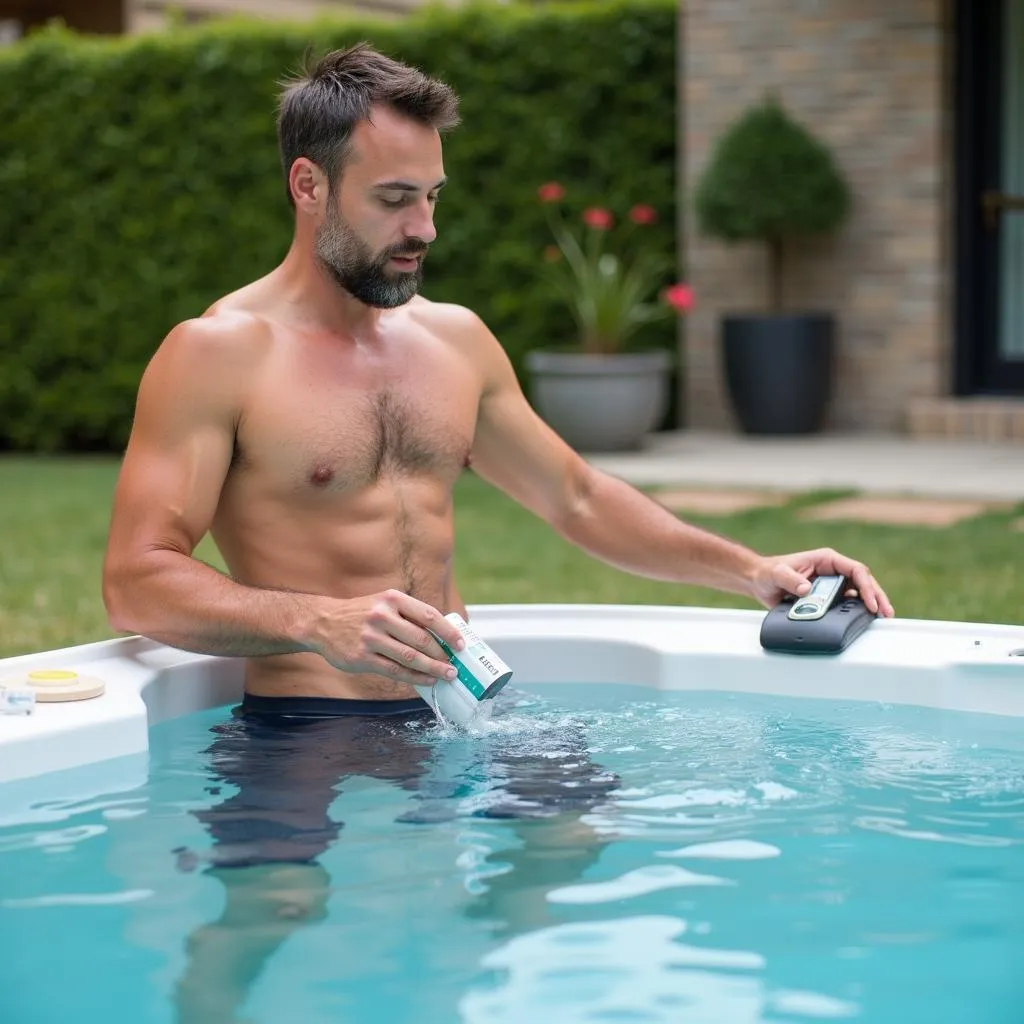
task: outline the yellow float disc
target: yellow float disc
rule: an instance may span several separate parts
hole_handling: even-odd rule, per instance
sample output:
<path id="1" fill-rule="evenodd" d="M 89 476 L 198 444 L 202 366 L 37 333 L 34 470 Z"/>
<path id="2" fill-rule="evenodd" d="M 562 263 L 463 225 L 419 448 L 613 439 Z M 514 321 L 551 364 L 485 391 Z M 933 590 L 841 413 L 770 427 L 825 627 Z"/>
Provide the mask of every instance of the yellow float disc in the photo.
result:
<path id="1" fill-rule="evenodd" d="M 28 679 L 31 685 L 41 686 L 54 685 L 65 685 L 70 682 L 78 679 L 78 673 L 73 671 L 52 669 L 53 670 L 36 670 L 28 673 Z"/>
<path id="2" fill-rule="evenodd" d="M 41 669 L 30 671 L 21 676 L 16 676 L 3 680 L 4 685 L 14 688 L 30 688 L 35 694 L 38 702 L 53 702 L 83 700 L 101 695 L 105 689 L 105 684 L 101 679 L 81 675 L 73 670 L 55 669 Z"/>

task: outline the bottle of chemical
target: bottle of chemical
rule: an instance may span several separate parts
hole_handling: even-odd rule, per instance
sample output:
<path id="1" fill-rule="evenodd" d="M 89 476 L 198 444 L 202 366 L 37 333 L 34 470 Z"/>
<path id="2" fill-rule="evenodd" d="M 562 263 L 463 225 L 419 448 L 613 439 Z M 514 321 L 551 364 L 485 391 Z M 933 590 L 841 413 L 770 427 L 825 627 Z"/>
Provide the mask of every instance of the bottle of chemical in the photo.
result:
<path id="1" fill-rule="evenodd" d="M 492 709 L 491 701 L 512 677 L 512 670 L 458 613 L 452 612 L 444 617 L 459 629 L 467 644 L 462 651 L 454 651 L 437 635 L 433 634 L 458 673 L 454 680 L 440 680 L 433 686 L 415 687 L 421 696 L 442 719 L 464 726 L 489 717 Z"/>

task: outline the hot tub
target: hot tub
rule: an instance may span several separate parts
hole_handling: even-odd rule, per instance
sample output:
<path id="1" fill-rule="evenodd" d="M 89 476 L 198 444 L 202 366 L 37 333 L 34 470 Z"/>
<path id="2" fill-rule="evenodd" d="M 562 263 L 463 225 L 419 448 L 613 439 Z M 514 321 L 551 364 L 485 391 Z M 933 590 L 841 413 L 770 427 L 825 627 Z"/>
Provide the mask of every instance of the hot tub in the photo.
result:
<path id="1" fill-rule="evenodd" d="M 1010 1022 L 1024 1014 L 1018 967 L 1024 949 L 1024 727 L 1024 628 L 919 620 L 880 620 L 839 655 L 783 655 L 761 650 L 758 612 L 663 607 L 530 605 L 471 607 L 472 624 L 515 670 L 489 734 L 476 737 L 418 726 L 400 746 L 414 767 L 389 765 L 390 740 L 377 735 L 357 769 L 344 760 L 346 739 L 312 733 L 272 752 L 255 797 L 229 708 L 241 696 L 241 661 L 185 653 L 136 637 L 0 660 L 0 677 L 33 670 L 66 669 L 105 682 L 102 697 L 38 706 L 32 715 L 0 718 L 0 1002 L 12 1024 L 57 1024 L 72 1019 L 149 1022 L 472 1021 L 731 1021 Z M 330 798 L 312 819 L 304 795 L 326 784 Z M 317 752 L 291 779 L 291 764 Z M 54 952 L 57 934 L 72 953 Z"/>

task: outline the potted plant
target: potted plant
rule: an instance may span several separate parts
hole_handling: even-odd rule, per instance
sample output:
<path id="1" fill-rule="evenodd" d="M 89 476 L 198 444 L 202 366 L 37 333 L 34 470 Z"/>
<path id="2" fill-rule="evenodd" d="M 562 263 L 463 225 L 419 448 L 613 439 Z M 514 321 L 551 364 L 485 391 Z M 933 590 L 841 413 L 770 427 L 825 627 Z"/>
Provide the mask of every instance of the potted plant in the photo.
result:
<path id="1" fill-rule="evenodd" d="M 636 449 L 665 415 L 672 359 L 667 350 L 624 351 L 640 327 L 689 308 L 693 300 L 687 285 L 664 286 L 673 262 L 642 243 L 642 229 L 656 222 L 657 212 L 647 204 L 635 204 L 618 230 L 614 213 L 604 207 L 590 207 L 582 212 L 580 227 L 574 231 L 567 224 L 559 206 L 566 192 L 558 182 L 548 182 L 537 189 L 556 242 L 543 253 L 551 284 L 571 312 L 578 332 L 574 345 L 535 349 L 526 354 L 531 402 L 541 416 L 570 445 L 582 452 Z"/>
<path id="2" fill-rule="evenodd" d="M 722 351 L 728 392 L 743 431 L 758 434 L 814 433 L 823 426 L 831 388 L 835 341 L 834 316 L 827 310 L 787 310 L 784 293 L 784 259 L 787 243 L 797 238 L 823 235 L 837 230 L 850 212 L 849 188 L 827 149 L 787 113 L 777 98 L 771 95 L 741 116 L 719 140 L 694 192 L 694 204 L 700 230 L 729 242 L 756 240 L 764 244 L 768 261 L 769 311 L 762 313 L 725 315 L 722 322 Z"/>

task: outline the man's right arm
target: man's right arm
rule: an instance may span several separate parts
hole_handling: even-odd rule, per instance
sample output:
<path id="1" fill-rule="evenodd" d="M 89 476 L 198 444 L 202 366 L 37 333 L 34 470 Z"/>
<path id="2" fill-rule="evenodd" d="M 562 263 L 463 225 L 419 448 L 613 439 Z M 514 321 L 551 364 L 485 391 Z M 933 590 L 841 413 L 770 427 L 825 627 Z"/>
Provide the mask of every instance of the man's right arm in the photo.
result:
<path id="1" fill-rule="evenodd" d="M 351 600 L 241 585 L 191 556 L 212 522 L 231 461 L 236 427 L 256 349 L 262 342 L 260 325 L 241 319 L 224 322 L 213 319 L 183 322 L 168 335 L 147 367 L 140 384 L 134 422 L 115 491 L 103 576 L 103 596 L 111 625 L 118 631 L 138 633 L 180 649 L 221 656 L 259 656 L 305 652 L 316 652 L 336 667 L 347 671 L 371 672 L 414 685 L 428 685 L 449 675 L 450 665 L 429 630 L 461 648 L 461 634 L 439 611 L 395 590 Z"/>
<path id="2" fill-rule="evenodd" d="M 253 324 L 212 320 L 187 321 L 172 330 L 153 357 L 140 382 L 133 426 L 116 486 L 103 577 L 103 594 L 111 625 L 119 631 L 140 633 L 179 648 L 210 654 L 256 656 L 309 650 L 306 634 L 316 615 L 316 596 L 244 587 L 191 556 L 212 521 L 232 456 L 235 429 L 247 377 L 245 363 L 252 365 L 252 349 L 261 339 L 243 337 L 241 332 L 259 330 Z"/>

